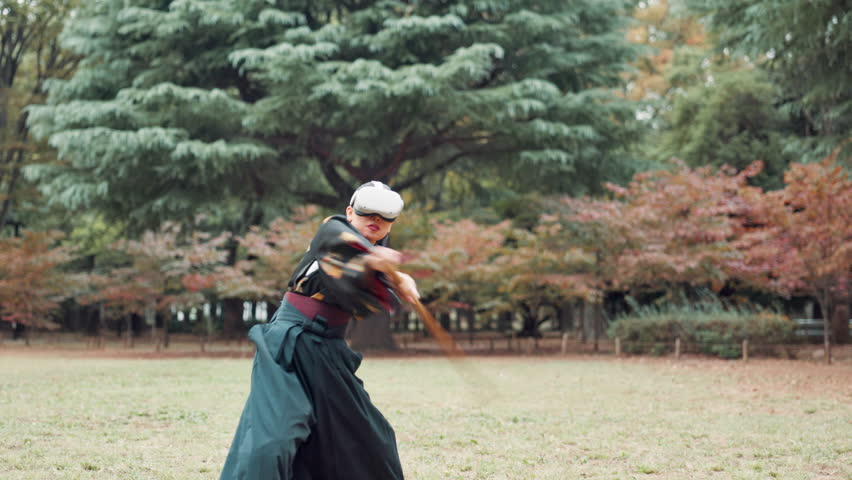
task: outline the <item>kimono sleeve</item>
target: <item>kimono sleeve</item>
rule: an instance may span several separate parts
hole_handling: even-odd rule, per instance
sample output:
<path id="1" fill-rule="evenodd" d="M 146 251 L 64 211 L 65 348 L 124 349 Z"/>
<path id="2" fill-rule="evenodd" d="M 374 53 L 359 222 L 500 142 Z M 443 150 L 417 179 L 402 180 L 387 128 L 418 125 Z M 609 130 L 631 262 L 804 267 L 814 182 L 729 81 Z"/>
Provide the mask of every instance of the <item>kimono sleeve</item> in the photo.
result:
<path id="1" fill-rule="evenodd" d="M 365 263 L 365 257 L 374 247 L 368 240 L 353 230 L 349 224 L 337 219 L 331 219 L 322 225 L 316 235 L 312 248 L 316 248 L 316 257 L 324 286 L 330 297 L 325 300 L 336 304 L 358 315 L 364 315 L 379 311 L 396 311 L 400 302 L 382 274 L 367 267 Z"/>

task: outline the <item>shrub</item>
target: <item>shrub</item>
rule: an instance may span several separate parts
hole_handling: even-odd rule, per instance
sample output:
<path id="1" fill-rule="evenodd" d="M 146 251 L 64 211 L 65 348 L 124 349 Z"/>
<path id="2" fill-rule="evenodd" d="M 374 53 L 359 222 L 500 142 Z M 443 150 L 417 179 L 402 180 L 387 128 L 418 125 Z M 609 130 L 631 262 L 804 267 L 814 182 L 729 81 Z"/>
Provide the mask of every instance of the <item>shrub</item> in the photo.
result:
<path id="1" fill-rule="evenodd" d="M 643 307 L 634 313 L 617 318 L 611 325 L 607 333 L 612 338 L 621 338 L 623 350 L 627 352 L 660 354 L 670 350 L 676 338 L 687 344 L 694 345 L 700 352 L 724 358 L 738 358 L 741 354 L 741 342 L 745 339 L 756 345 L 789 343 L 794 339 L 795 323 L 787 317 L 776 313 L 743 309 L 727 309 L 716 303 L 687 306 Z"/>

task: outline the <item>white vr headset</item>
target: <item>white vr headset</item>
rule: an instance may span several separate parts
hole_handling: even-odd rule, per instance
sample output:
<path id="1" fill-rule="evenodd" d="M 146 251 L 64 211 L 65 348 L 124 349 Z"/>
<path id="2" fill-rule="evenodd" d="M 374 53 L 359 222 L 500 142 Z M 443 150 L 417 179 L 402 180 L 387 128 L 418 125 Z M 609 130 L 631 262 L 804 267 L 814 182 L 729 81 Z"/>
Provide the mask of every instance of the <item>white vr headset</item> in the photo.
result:
<path id="1" fill-rule="evenodd" d="M 399 194 L 390 189 L 390 187 L 379 181 L 371 181 L 360 186 L 353 195 L 350 201 L 350 205 L 356 213 L 361 216 L 380 215 L 385 221 L 392 222 L 399 216 L 402 211 L 404 204 L 403 200 Z"/>

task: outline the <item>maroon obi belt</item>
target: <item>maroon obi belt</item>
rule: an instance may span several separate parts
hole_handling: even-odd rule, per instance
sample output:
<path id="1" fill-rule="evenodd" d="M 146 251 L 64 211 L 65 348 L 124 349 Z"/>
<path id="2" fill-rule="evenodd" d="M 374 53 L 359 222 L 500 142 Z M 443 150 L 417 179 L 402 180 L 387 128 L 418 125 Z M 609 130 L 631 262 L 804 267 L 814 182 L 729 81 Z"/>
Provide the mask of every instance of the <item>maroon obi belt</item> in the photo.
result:
<path id="1" fill-rule="evenodd" d="M 313 319 L 319 317 L 326 321 L 328 327 L 338 327 L 346 325 L 352 317 L 352 314 L 324 302 L 302 295 L 292 292 L 286 292 L 284 297 L 287 302 L 292 305 L 301 313 L 309 319 Z"/>

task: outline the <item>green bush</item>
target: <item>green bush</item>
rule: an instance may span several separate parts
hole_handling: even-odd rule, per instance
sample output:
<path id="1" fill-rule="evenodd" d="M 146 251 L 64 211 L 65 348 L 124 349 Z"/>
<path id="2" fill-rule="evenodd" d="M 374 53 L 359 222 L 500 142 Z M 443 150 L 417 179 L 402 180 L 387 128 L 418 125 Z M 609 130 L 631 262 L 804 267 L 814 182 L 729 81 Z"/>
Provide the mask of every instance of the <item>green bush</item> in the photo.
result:
<path id="1" fill-rule="evenodd" d="M 621 338 L 623 351 L 631 353 L 649 353 L 657 355 L 671 351 L 676 338 L 680 338 L 683 343 L 696 348 L 703 353 L 724 358 L 738 358 L 741 354 L 741 342 L 746 339 L 753 345 L 782 344 L 792 342 L 794 338 L 795 323 L 788 317 L 770 312 L 739 309 L 726 309 L 716 303 L 706 305 L 651 307 L 644 307 L 631 314 L 617 318 L 610 326 L 607 333 L 612 338 Z"/>

